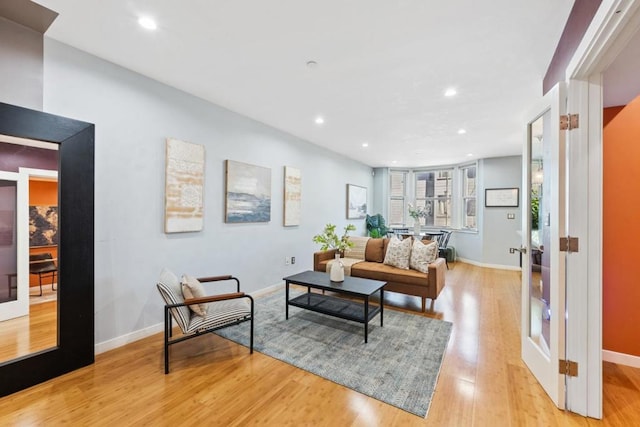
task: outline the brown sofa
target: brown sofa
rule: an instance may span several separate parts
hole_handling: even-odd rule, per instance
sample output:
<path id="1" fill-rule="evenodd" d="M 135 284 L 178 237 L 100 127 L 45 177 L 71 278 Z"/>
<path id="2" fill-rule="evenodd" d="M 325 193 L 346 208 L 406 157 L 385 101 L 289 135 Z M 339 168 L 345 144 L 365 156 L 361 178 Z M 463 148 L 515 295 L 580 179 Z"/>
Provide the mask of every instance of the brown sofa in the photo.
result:
<path id="1" fill-rule="evenodd" d="M 365 251 L 365 260 L 351 265 L 351 276 L 386 281 L 385 291 L 397 292 L 422 297 L 422 311 L 425 311 L 426 298 L 430 298 L 433 303 L 445 285 L 446 263 L 444 258 L 439 258 L 428 266 L 428 273 L 424 273 L 411 269 L 407 270 L 384 264 L 383 263 L 389 240 L 388 238 L 372 238 L 367 241 Z M 327 272 L 327 265 L 335 256 L 336 250 L 314 252 L 314 271 Z"/>

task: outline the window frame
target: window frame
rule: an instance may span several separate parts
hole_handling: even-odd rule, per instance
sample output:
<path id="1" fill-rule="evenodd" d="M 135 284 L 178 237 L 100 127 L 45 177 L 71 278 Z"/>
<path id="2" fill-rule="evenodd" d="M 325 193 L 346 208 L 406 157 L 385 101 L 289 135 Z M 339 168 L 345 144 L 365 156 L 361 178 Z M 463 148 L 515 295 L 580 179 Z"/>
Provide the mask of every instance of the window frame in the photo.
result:
<path id="1" fill-rule="evenodd" d="M 405 227 L 407 220 L 407 202 L 408 190 L 407 185 L 410 174 L 410 171 L 405 169 L 389 169 L 388 180 L 388 187 L 389 195 L 387 199 L 387 209 L 388 227 L 392 228 L 395 227 Z M 392 200 L 400 200 L 402 203 L 402 223 L 400 224 L 392 222 L 391 212 Z M 403 175 L 403 194 L 400 196 L 394 196 L 392 193 L 392 174 L 397 174 L 399 173 Z"/>
<path id="2" fill-rule="evenodd" d="M 454 216 L 455 206 L 454 199 L 455 189 L 455 176 L 456 166 L 440 166 L 438 167 L 434 167 L 414 169 L 413 171 L 413 199 L 416 206 L 427 206 L 426 202 L 431 200 L 434 211 L 440 206 L 442 197 L 435 194 L 435 187 L 433 196 L 417 197 L 416 190 L 418 187 L 418 175 L 422 173 L 432 173 L 440 175 L 443 171 L 449 174 L 448 178 L 451 183 L 446 186 L 451 189 L 449 194 L 444 196 L 445 198 L 445 206 L 447 205 L 446 200 L 448 199 L 450 208 L 448 213 L 445 214 L 447 219 L 447 225 L 440 226 L 435 224 L 436 220 L 436 215 L 435 211 L 433 215 L 434 225 L 425 225 L 424 218 L 420 218 L 421 228 L 432 229 L 450 229 L 454 227 L 455 215 Z M 418 200 L 424 200 L 425 204 L 419 204 Z M 436 176 L 436 180 L 441 179 Z"/>
<path id="3" fill-rule="evenodd" d="M 408 168 L 410 169 L 389 168 L 387 187 L 389 191 L 386 208 L 389 228 L 400 227 L 406 228 L 413 225 L 413 221 L 409 224 L 408 206 L 411 202 L 415 207 L 420 200 L 432 199 L 437 206 L 438 197 L 416 197 L 416 191 L 419 173 L 428 172 L 440 172 L 449 171 L 451 183 L 450 187 L 451 192 L 448 197 L 450 202 L 449 225 L 443 226 L 423 224 L 425 220 L 421 218 L 421 230 L 433 230 L 448 229 L 471 233 L 477 233 L 480 214 L 478 203 L 478 194 L 480 183 L 479 177 L 480 169 L 479 161 L 471 161 L 454 165 L 445 165 L 430 167 Z M 475 168 L 476 175 L 475 196 L 465 194 L 463 175 L 468 168 Z M 475 199 L 476 207 L 476 220 L 475 227 L 465 227 L 465 214 L 466 200 Z M 395 172 L 404 174 L 403 182 L 404 196 L 391 196 L 391 177 Z M 391 221 L 391 200 L 402 200 L 403 210 L 403 224 L 398 224 Z"/>
<path id="4" fill-rule="evenodd" d="M 474 232 L 478 232 L 478 165 L 478 161 L 475 162 L 462 164 L 458 166 L 460 190 L 459 195 L 460 206 L 458 218 L 459 225 L 459 229 L 465 231 Z M 470 169 L 475 168 L 475 195 L 467 195 L 465 187 L 465 172 Z M 469 227 L 465 225 L 466 221 L 466 208 L 468 200 L 475 200 L 475 227 Z"/>

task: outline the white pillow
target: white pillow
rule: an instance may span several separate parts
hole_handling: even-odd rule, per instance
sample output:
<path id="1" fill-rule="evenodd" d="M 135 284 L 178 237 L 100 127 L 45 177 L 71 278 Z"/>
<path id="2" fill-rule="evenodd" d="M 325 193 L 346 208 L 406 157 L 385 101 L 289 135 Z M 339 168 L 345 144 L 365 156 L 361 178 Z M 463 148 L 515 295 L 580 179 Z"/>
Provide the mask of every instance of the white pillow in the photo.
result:
<path id="1" fill-rule="evenodd" d="M 411 238 L 407 238 L 401 241 L 396 236 L 390 239 L 384 259 L 384 264 L 390 265 L 402 269 L 409 269 L 409 264 L 412 240 Z"/>
<path id="2" fill-rule="evenodd" d="M 410 268 L 424 273 L 428 273 L 428 265 L 436 260 L 438 252 L 438 247 L 436 242 L 433 242 L 426 245 L 419 240 L 414 240 L 410 257 Z"/>
<path id="3" fill-rule="evenodd" d="M 344 258 L 352 258 L 361 260 L 365 260 L 365 254 L 367 242 L 371 238 L 367 237 L 355 236 L 351 236 L 347 238 L 349 242 L 353 243 L 353 247 L 349 247 L 345 249 L 344 254 Z"/>
<path id="4" fill-rule="evenodd" d="M 207 296 L 203 287 L 201 283 L 195 278 L 188 275 L 183 275 L 181 283 L 182 285 L 182 292 L 185 299 L 200 298 Z M 195 313 L 203 317 L 206 316 L 208 306 L 205 302 L 201 304 L 193 304 L 188 307 Z"/>

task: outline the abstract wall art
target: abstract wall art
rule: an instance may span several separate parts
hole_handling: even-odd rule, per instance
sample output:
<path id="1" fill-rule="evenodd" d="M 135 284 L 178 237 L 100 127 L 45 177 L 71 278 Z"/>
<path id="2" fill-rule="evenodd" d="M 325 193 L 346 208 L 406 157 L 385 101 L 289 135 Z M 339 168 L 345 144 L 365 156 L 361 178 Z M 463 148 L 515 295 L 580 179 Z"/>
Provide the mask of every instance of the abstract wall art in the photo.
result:
<path id="1" fill-rule="evenodd" d="M 226 177 L 225 222 L 229 223 L 270 222 L 271 194 L 271 169 L 230 160 L 226 160 Z"/>
<path id="2" fill-rule="evenodd" d="M 169 138 L 166 141 L 165 197 L 165 232 L 169 233 L 202 231 L 203 227 L 203 214 L 205 151 L 204 146 L 175 139 Z"/>
<path id="3" fill-rule="evenodd" d="M 301 217 L 301 193 L 302 189 L 301 184 L 301 170 L 293 167 L 285 166 L 284 169 L 284 226 L 296 226 L 300 225 Z"/>
<path id="4" fill-rule="evenodd" d="M 29 206 L 29 247 L 52 246 L 58 245 L 58 206 Z"/>
<path id="5" fill-rule="evenodd" d="M 366 217 L 367 211 L 367 188 L 351 184 L 347 184 L 347 219 L 362 219 Z"/>

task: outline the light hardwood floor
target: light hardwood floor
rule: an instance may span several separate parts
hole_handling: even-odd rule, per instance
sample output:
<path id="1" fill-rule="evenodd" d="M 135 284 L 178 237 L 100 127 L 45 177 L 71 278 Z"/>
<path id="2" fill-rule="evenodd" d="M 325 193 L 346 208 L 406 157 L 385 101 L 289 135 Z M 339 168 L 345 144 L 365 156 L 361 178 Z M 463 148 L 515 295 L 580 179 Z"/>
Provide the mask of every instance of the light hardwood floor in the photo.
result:
<path id="1" fill-rule="evenodd" d="M 57 301 L 56 300 L 30 305 L 29 310 L 29 316 L 24 316 L 13 319 L 0 322 L 0 364 L 4 361 L 9 360 L 39 351 L 57 346 Z"/>
<path id="2" fill-rule="evenodd" d="M 259 353 L 249 354 L 247 349 L 214 335 L 206 336 L 175 345 L 172 351 L 172 373 L 164 376 L 162 360 L 162 338 L 159 334 L 97 356 L 95 364 L 10 396 L 0 399 L 0 425 L 71 425 L 75 426 L 202 425 L 242 426 L 246 425 L 409 426 L 589 426 L 596 425 L 629 426 L 640 425 L 640 370 L 604 363 L 604 421 L 588 419 L 556 409 L 520 359 L 520 303 L 519 272 L 480 268 L 457 262 L 447 273 L 447 285 L 435 304 L 434 313 L 428 315 L 453 322 L 453 330 L 429 413 L 425 420 Z M 389 293 L 390 304 L 419 316 L 420 301 L 416 298 Z"/>

